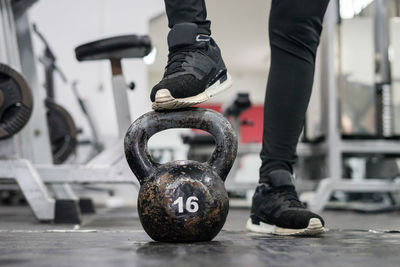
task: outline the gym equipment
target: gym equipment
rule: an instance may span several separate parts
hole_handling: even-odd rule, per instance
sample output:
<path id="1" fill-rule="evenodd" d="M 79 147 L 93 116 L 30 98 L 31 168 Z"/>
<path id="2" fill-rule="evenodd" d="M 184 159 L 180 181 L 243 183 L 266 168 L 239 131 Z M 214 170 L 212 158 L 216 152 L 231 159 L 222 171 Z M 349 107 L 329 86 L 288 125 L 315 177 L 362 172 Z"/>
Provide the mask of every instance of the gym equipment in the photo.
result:
<path id="1" fill-rule="evenodd" d="M 100 140 L 97 133 L 97 128 L 93 119 L 93 118 L 92 114 L 88 108 L 85 100 L 80 97 L 77 86 L 78 85 L 78 81 L 73 81 L 71 85 L 74 94 L 85 117 L 88 122 L 90 129 L 92 137 L 90 141 L 89 142 L 91 145 L 91 150 L 88 154 L 87 159 L 83 162 L 85 163 L 89 161 L 99 154 L 101 152 L 104 150 L 104 145 Z M 79 140 L 79 144 L 83 144 L 84 142 Z"/>
<path id="2" fill-rule="evenodd" d="M 78 184 L 87 186 L 93 184 L 130 184 L 138 187 L 137 183 L 130 173 L 129 167 L 124 158 L 123 145 L 123 135 L 129 127 L 131 122 L 128 100 L 127 89 L 130 87 L 126 84 L 121 63 L 122 59 L 127 58 L 141 58 L 147 55 L 151 50 L 151 43 L 148 36 L 127 35 L 104 39 L 89 43 L 76 48 L 76 56 L 81 61 L 102 60 L 110 60 L 112 71 L 112 85 L 119 132 L 120 139 L 118 140 L 86 163 L 81 165 L 73 164 L 66 164 L 55 166 L 36 166 L 41 178 L 45 183 L 53 185 L 72 184 Z"/>
<path id="3" fill-rule="evenodd" d="M 119 136 L 122 137 L 130 125 L 131 121 L 129 110 L 128 99 L 126 96 L 126 91 L 123 95 L 119 90 L 128 88 L 122 74 L 122 67 L 121 62 L 122 58 L 142 58 L 151 52 L 151 42 L 148 36 L 128 35 L 120 36 L 98 40 L 80 46 L 75 49 L 76 58 L 80 61 L 109 60 L 111 64 L 113 77 L 114 97 L 115 107 L 117 115 L 117 119 L 119 130 Z M 134 88 L 134 84 L 131 84 L 130 89 Z"/>
<path id="4" fill-rule="evenodd" d="M 9 66 L 22 73 L 32 91 L 33 100 L 35 104 L 29 121 L 22 130 L 9 138 L 0 140 L 0 184 L 7 184 L 11 180 L 15 181 L 32 209 L 34 214 L 42 221 L 54 220 L 55 201 L 50 195 L 33 164 L 41 164 L 52 163 L 51 153 L 48 136 L 48 132 L 45 117 L 44 103 L 40 94 L 36 70 L 35 60 L 30 32 L 28 15 L 25 11 L 34 1 L 21 1 L 0 0 L 0 62 Z M 13 12 L 13 4 L 18 5 L 18 14 Z"/>
<path id="5" fill-rule="evenodd" d="M 130 167 L 141 184 L 138 200 L 138 209 L 140 220 L 147 234 L 156 241 L 171 242 L 186 242 L 209 241 L 213 239 L 223 227 L 228 213 L 229 205 L 228 196 L 224 187 L 224 182 L 234 162 L 237 151 L 237 139 L 231 124 L 221 114 L 207 109 L 195 108 L 191 108 L 177 111 L 150 112 L 137 119 L 128 130 L 125 139 L 125 154 Z M 204 163 L 186 160 L 170 162 L 165 164 L 157 164 L 151 158 L 147 149 L 147 144 L 150 137 L 159 132 L 173 128 L 194 128 L 207 131 L 215 137 L 216 148 L 208 161 Z"/>
<path id="6" fill-rule="evenodd" d="M 247 192 L 252 192 L 257 185 L 257 182 L 251 181 L 251 177 L 236 177 L 244 157 L 250 154 L 259 154 L 261 150 L 261 144 L 257 143 L 251 143 L 243 144 L 239 142 L 238 147 L 237 156 L 225 184 L 226 189 L 229 193 L 231 206 L 248 206 L 251 204 L 251 200 L 246 198 L 247 195 L 251 195 Z M 237 136 L 237 140 L 241 140 L 241 126 L 246 125 L 252 125 L 251 121 L 241 119 L 240 116 L 252 106 L 249 95 L 248 93 L 238 93 L 235 97 L 224 105 L 222 109 L 224 116 L 228 118 Z M 191 160 L 203 161 L 207 159 L 212 152 L 215 145 L 214 138 L 209 135 L 192 132 L 192 133 L 182 136 L 183 143 L 189 145 L 187 157 Z M 254 176 L 253 180 L 257 178 Z"/>
<path id="7" fill-rule="evenodd" d="M 376 64 L 375 65 L 376 81 L 375 85 L 376 93 L 376 123 L 377 133 L 379 137 L 391 138 L 396 138 L 394 131 L 393 102 L 393 92 L 391 81 L 389 51 L 389 37 L 388 14 L 387 1 L 383 0 L 377 0 L 374 6 L 374 13 L 375 55 Z"/>
<path id="8" fill-rule="evenodd" d="M 322 92 L 322 99 L 325 112 L 323 119 L 326 124 L 326 137 L 324 141 L 314 145 L 310 144 L 313 150 L 312 156 L 326 156 L 327 168 L 327 178 L 320 181 L 317 190 L 311 194 L 301 196 L 302 199 L 308 201 L 308 207 L 314 211 L 320 211 L 328 205 L 332 195 L 335 192 L 379 193 L 400 192 L 400 184 L 397 180 L 390 181 L 378 179 L 348 179 L 351 177 L 345 177 L 343 171 L 343 159 L 345 155 L 366 155 L 370 154 L 387 155 L 399 155 L 400 147 L 400 142 L 388 139 L 360 140 L 353 140 L 343 139 L 339 127 L 339 112 L 337 100 L 339 99 L 338 86 L 336 67 L 336 53 L 335 46 L 337 42 L 338 16 L 338 10 L 337 1 L 331 1 L 325 16 L 325 31 L 321 39 L 320 53 L 321 69 L 321 87 L 327 90 Z M 382 124 L 382 136 L 391 136 L 391 128 Z M 385 5 L 385 1 L 375 1 L 375 12 L 380 12 L 382 6 L 377 8 L 377 5 Z M 387 114 L 387 122 L 391 121 L 391 115 Z M 379 72 L 384 73 L 386 69 L 380 68 Z M 387 60 L 382 60 L 382 64 L 387 64 Z M 363 209 L 367 211 L 371 209 L 367 206 Z M 348 203 L 343 203 L 343 206 L 348 206 Z M 378 35 L 374 35 L 378 42 Z M 386 43 L 386 39 L 381 41 Z"/>
<path id="9" fill-rule="evenodd" d="M 21 130 L 29 120 L 32 112 L 33 102 L 31 90 L 24 78 L 16 71 L 7 65 L 0 63 L 0 139 L 9 138 Z"/>
<path id="10" fill-rule="evenodd" d="M 49 132 L 52 151 L 53 159 L 55 164 L 60 164 L 64 162 L 68 159 L 70 155 L 74 154 L 76 149 L 77 143 L 77 129 L 73 120 L 73 119 L 66 109 L 51 100 L 47 99 L 45 103 L 47 110 L 47 119 L 49 127 Z"/>
<path id="11" fill-rule="evenodd" d="M 193 160 L 202 161 L 206 160 L 211 153 L 213 148 L 215 144 L 213 137 L 209 135 L 196 133 L 193 132 L 189 134 L 182 135 L 182 139 L 183 143 L 189 145 L 188 159 Z M 240 115 L 251 107 L 251 102 L 248 93 L 239 93 L 228 103 L 227 103 L 223 109 L 223 114 L 231 121 L 233 128 L 236 133 L 238 141 L 240 139 L 240 127 L 243 125 L 251 125 L 251 122 L 241 120 Z M 237 158 L 237 162 L 241 161 L 239 159 L 242 155 L 241 150 L 242 152 L 243 145 L 239 145 Z M 236 162 L 231 169 L 230 176 L 235 173 L 237 167 Z M 259 153 L 259 146 L 251 146 L 255 149 L 254 153 Z M 249 152 L 247 149 L 246 151 L 248 154 Z M 232 182 L 231 178 L 229 183 Z"/>
<path id="12" fill-rule="evenodd" d="M 42 33 L 38 30 L 37 26 L 33 23 L 33 30 L 42 42 L 44 46 L 43 54 L 40 58 L 40 62 L 44 65 L 45 81 L 46 97 L 45 101 L 47 120 L 49 131 L 53 160 L 55 164 L 60 164 L 66 161 L 71 155 L 75 153 L 77 145 L 77 128 L 73 119 L 69 112 L 60 105 L 56 103 L 55 96 L 55 85 L 54 83 L 55 73 L 58 73 L 62 80 L 67 83 L 66 77 L 57 64 L 56 57 Z"/>
<path id="13" fill-rule="evenodd" d="M 93 184 L 128 184 L 136 186 L 137 182 L 132 176 L 123 154 L 123 135 L 129 127 L 131 121 L 127 97 L 127 85 L 124 79 L 121 64 L 122 58 L 129 58 L 135 55 L 139 58 L 146 56 L 145 52 L 151 50 L 151 42 L 147 36 L 132 38 L 138 42 L 125 43 L 126 38 L 117 37 L 108 48 L 105 43 L 99 41 L 105 50 L 101 51 L 104 58 L 112 61 L 113 87 L 114 98 L 121 101 L 115 101 L 119 126 L 124 131 L 120 133 L 121 139 L 85 164 L 72 164 L 54 165 L 51 151 L 48 127 L 46 121 L 46 111 L 42 90 L 37 77 L 36 59 L 33 52 L 30 22 L 26 10 L 22 6 L 22 13 L 14 14 L 11 0 L 0 0 L 0 62 L 11 65 L 24 75 L 32 89 L 33 98 L 35 101 L 34 110 L 29 122 L 22 131 L 10 138 L 0 140 L 0 184 L 7 183 L 11 180 L 15 180 L 38 220 L 56 222 L 80 223 L 80 211 L 78 206 L 79 200 L 71 189 L 70 184 L 88 185 Z M 101 53 L 95 47 L 91 50 L 89 46 L 86 52 L 92 54 Z M 33 2 L 20 0 L 21 4 Z M 53 195 L 49 195 L 49 188 L 53 191 Z M 121 121 L 125 121 L 125 125 L 120 125 Z M 139 50 L 143 53 L 133 52 Z M 118 43 L 124 43 L 121 47 Z M 134 188 L 132 194 L 136 193 Z"/>
<path id="14" fill-rule="evenodd" d="M 236 97 L 233 100 L 231 104 L 230 102 L 224 110 L 224 115 L 228 117 L 237 117 L 245 111 L 250 108 L 252 104 L 250 100 L 249 95 L 248 93 L 238 93 Z"/>
<path id="15" fill-rule="evenodd" d="M 22 1 L 0 0 L 0 61 L 12 66 L 23 74 L 32 90 L 32 95 L 35 103 L 29 123 L 16 135 L 11 138 L 0 140 L 0 182 L 14 179 L 39 221 L 49 221 L 58 222 L 57 214 L 68 214 L 68 223 L 80 223 L 80 213 L 78 207 L 78 199 L 67 184 L 57 184 L 51 185 L 47 188 L 44 184 L 41 176 L 37 171 L 36 166 L 41 164 L 53 167 L 53 163 L 48 128 L 46 122 L 46 111 L 37 76 L 36 59 L 34 55 L 29 18 L 26 10 L 36 1 Z M 52 191 L 52 197 L 47 189 Z M 64 203 L 60 207 L 60 201 Z"/>

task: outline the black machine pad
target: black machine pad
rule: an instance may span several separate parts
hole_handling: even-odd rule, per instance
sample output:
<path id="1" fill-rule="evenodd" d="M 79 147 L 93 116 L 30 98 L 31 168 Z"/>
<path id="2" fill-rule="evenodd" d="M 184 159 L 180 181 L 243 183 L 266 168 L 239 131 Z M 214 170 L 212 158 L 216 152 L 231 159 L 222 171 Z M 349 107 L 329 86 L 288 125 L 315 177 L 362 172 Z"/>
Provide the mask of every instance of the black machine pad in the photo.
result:
<path id="1" fill-rule="evenodd" d="M 141 36 L 137 35 L 127 35 L 123 36 L 120 36 L 98 40 L 93 42 L 87 43 L 80 46 L 75 49 L 76 57 L 79 61 L 85 61 L 98 60 L 111 59 L 134 58 L 141 58 L 149 54 L 152 48 L 150 38 L 146 35 Z"/>

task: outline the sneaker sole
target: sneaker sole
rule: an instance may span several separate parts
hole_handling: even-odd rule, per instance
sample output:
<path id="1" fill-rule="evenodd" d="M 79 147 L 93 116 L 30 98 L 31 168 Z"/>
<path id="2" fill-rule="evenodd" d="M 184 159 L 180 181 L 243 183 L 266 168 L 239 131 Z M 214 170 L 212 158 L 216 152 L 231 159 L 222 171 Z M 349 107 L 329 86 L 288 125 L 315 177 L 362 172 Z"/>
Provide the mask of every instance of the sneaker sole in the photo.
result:
<path id="1" fill-rule="evenodd" d="M 326 232 L 326 231 L 320 220 L 317 218 L 311 218 L 307 227 L 308 228 L 298 229 L 282 228 L 277 226 L 264 223 L 260 222 L 259 226 L 258 224 L 253 224 L 251 219 L 247 220 L 246 228 L 250 231 L 260 233 L 265 233 L 277 235 L 288 236 L 317 236 L 322 234 Z"/>
<path id="2" fill-rule="evenodd" d="M 219 80 L 212 85 L 203 92 L 195 96 L 184 98 L 174 98 L 168 89 L 162 89 L 158 90 L 155 97 L 155 101 L 153 102 L 152 107 L 155 110 L 167 110 L 180 109 L 193 106 L 204 102 L 208 100 L 212 97 L 224 91 L 232 86 L 232 80 L 231 76 L 227 73 L 227 78 L 222 84 Z"/>

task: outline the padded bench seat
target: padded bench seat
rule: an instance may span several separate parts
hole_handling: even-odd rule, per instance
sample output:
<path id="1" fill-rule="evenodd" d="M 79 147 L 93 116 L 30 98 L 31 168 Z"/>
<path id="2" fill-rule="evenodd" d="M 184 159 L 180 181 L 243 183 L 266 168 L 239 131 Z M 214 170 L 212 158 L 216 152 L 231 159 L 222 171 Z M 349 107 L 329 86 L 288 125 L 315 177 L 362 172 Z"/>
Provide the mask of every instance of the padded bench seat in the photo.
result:
<path id="1" fill-rule="evenodd" d="M 120 36 L 109 38 L 99 40 L 81 45 L 75 49 L 76 58 L 80 61 L 86 61 L 112 59 L 135 58 L 141 58 L 149 54 L 152 48 L 151 43 L 149 36 L 145 35 L 141 36 L 137 35 L 123 35 L 125 36 Z"/>

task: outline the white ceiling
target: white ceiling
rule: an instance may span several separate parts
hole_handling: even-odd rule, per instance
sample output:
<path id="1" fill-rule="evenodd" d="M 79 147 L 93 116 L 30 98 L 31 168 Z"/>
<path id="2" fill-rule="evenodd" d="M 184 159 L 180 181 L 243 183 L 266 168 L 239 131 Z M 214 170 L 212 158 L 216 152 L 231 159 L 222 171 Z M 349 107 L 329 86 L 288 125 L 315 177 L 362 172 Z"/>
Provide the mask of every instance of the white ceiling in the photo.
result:
<path id="1" fill-rule="evenodd" d="M 219 45 L 222 51 L 223 57 L 229 71 L 238 75 L 242 75 L 248 73 L 258 73 L 266 75 L 269 65 L 268 26 L 268 17 L 270 4 L 270 0 L 253 0 L 249 1 L 237 0 L 211 0 L 206 1 L 208 13 L 208 17 L 212 22 L 212 35 Z M 163 72 L 167 58 L 167 50 L 166 37 L 168 32 L 166 15 L 164 14 L 151 20 L 149 30 L 153 44 L 157 49 L 157 56 L 155 64 L 150 66 L 150 72 L 155 73 Z"/>

